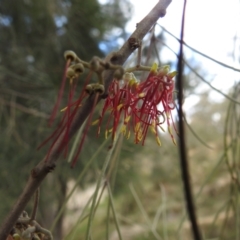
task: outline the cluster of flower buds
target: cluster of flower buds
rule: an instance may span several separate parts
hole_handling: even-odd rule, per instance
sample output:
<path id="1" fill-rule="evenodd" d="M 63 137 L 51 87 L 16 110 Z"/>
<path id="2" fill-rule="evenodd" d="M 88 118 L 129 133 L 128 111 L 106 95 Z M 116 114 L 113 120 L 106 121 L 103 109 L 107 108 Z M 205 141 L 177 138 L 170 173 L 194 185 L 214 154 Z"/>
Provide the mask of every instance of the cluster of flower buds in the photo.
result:
<path id="1" fill-rule="evenodd" d="M 64 57 L 66 61 L 63 77 L 57 100 L 49 120 L 49 125 L 51 126 L 54 120 L 59 109 L 59 108 L 65 87 L 66 83 L 66 80 L 69 79 L 70 87 L 70 89 L 68 99 L 68 105 L 71 105 L 71 102 L 73 98 L 74 93 L 76 89 L 78 77 L 84 72 L 84 66 L 82 62 L 73 51 L 67 51 L 64 53 Z"/>
<path id="2" fill-rule="evenodd" d="M 166 122 L 168 127 L 168 131 L 175 145 L 176 142 L 171 130 L 171 121 L 176 131 L 175 125 L 172 120 L 172 116 L 171 112 L 175 107 L 173 96 L 174 86 L 173 78 L 175 77 L 176 72 L 169 72 L 169 68 L 167 65 L 159 70 L 157 64 L 153 64 L 149 74 L 145 81 L 139 82 L 132 73 L 126 72 L 123 77 L 123 82 L 116 79 L 113 80 L 108 90 L 108 96 L 105 101 L 100 117 L 92 124 L 98 124 L 98 133 L 99 135 L 103 119 L 108 111 L 109 113 L 106 125 L 105 136 L 111 135 L 113 140 L 115 137 L 117 128 L 121 125 L 121 131 L 128 139 L 133 132 L 135 144 L 140 143 L 143 145 L 149 128 L 153 132 L 156 138 L 156 142 L 161 145 L 159 134 L 159 129 L 163 129 L 162 125 Z"/>
<path id="3" fill-rule="evenodd" d="M 87 96 L 93 94 L 95 95 L 94 104 L 89 117 L 85 126 L 85 130 L 83 134 L 76 154 L 73 161 L 74 165 L 82 148 L 89 126 L 90 127 L 95 106 L 100 95 L 106 95 L 103 108 L 100 117 L 91 124 L 98 124 L 98 135 L 100 134 L 100 130 L 103 123 L 103 119 L 107 114 L 107 120 L 105 132 L 106 139 L 110 134 L 114 141 L 117 130 L 120 126 L 120 130 L 128 139 L 134 133 L 134 140 L 136 144 L 141 143 L 143 146 L 149 129 L 155 134 L 157 145 L 161 145 L 159 134 L 159 129 L 164 130 L 162 124 L 167 123 L 169 134 L 175 144 L 175 140 L 171 130 L 171 122 L 175 130 L 171 112 L 175 107 L 173 98 L 174 86 L 173 79 L 177 72 L 169 72 L 169 67 L 165 66 L 159 69 L 156 63 L 152 67 L 134 68 L 125 70 L 120 66 L 105 62 L 97 57 L 94 57 L 89 63 L 83 61 L 77 57 L 75 53 L 71 51 L 65 52 L 66 65 L 62 84 L 59 92 L 58 99 L 50 119 L 50 124 L 54 119 L 57 111 L 59 107 L 61 98 L 64 90 L 66 79 L 69 79 L 70 87 L 67 106 L 62 111 L 64 112 L 61 120 L 57 128 L 39 147 L 39 148 L 51 140 L 52 143 L 47 155 L 47 158 L 53 147 L 61 135 L 61 141 L 58 149 L 66 155 L 68 151 L 69 131 L 79 107 L 81 107 L 83 99 Z M 76 89 L 78 76 L 82 74 L 85 68 L 89 69 L 89 73 L 84 84 L 83 89 L 76 101 L 74 95 Z M 107 92 L 105 92 L 102 72 L 109 69 L 114 70 L 114 75 L 113 80 L 110 85 Z M 138 81 L 133 74 L 134 70 L 141 70 L 150 72 L 145 81 Z M 98 79 L 98 83 L 92 84 L 88 84 L 93 73 L 97 74 Z"/>

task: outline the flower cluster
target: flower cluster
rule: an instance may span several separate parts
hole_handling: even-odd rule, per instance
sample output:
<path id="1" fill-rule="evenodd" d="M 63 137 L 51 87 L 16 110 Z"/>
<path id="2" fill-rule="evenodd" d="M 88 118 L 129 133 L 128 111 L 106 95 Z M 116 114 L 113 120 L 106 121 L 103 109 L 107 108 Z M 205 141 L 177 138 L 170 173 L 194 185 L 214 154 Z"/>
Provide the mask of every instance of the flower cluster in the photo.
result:
<path id="1" fill-rule="evenodd" d="M 108 89 L 100 117 L 92 124 L 98 124 L 98 134 L 99 136 L 104 117 L 107 116 L 107 120 L 105 132 L 106 139 L 110 135 L 114 141 L 117 130 L 120 126 L 120 130 L 128 139 L 134 133 L 134 140 L 136 144 L 141 143 L 143 146 L 149 129 L 154 133 L 158 145 L 161 145 L 159 134 L 159 129 L 163 129 L 162 124 L 167 123 L 169 134 L 175 144 L 175 140 L 171 130 L 172 115 L 171 112 L 175 107 L 173 98 L 174 86 L 174 79 L 176 72 L 169 73 L 169 67 L 158 68 L 157 64 L 153 64 L 152 68 L 147 67 L 143 67 L 143 69 L 135 68 L 129 70 L 125 70 L 120 66 L 105 62 L 97 57 L 95 57 L 88 63 L 81 60 L 71 51 L 66 51 L 65 56 L 67 62 L 61 87 L 59 92 L 58 99 L 50 119 L 50 123 L 53 122 L 59 107 L 65 85 L 66 79 L 69 79 L 70 87 L 67 106 L 64 110 L 60 121 L 56 129 L 39 147 L 40 148 L 50 141 L 51 143 L 46 159 L 46 161 L 55 144 L 58 142 L 58 151 L 61 152 L 66 156 L 68 152 L 69 134 L 71 126 L 73 123 L 77 112 L 83 101 L 86 96 L 94 94 L 94 103 L 87 121 L 76 153 L 71 166 L 74 166 L 81 151 L 86 135 L 91 124 L 94 109 L 99 97 L 105 92 L 103 84 L 103 72 L 109 69 L 114 70 L 114 78 Z M 77 77 L 83 73 L 84 68 L 90 69 L 82 90 L 76 101 L 74 101 L 74 97 L 77 84 Z M 131 72 L 135 70 L 150 71 L 146 80 L 139 82 Z M 100 83 L 88 84 L 94 72 L 97 76 Z"/>
<path id="2" fill-rule="evenodd" d="M 113 140 L 115 137 L 117 128 L 122 122 L 121 131 L 128 139 L 132 133 L 134 133 L 135 144 L 141 143 L 143 146 L 149 128 L 153 132 L 156 138 L 156 142 L 161 145 L 159 134 L 158 135 L 159 129 L 163 129 L 162 124 L 166 122 L 168 127 L 168 131 L 175 145 L 175 140 L 170 127 L 172 120 L 172 116 L 171 112 L 175 107 L 173 98 L 174 84 L 173 78 L 176 74 L 176 72 L 169 73 L 169 67 L 166 66 L 159 70 L 157 64 L 154 64 L 151 69 L 149 74 L 146 80 L 139 83 L 132 73 L 125 73 L 123 79 L 123 83 L 117 80 L 113 80 L 108 90 L 108 96 L 105 101 L 100 118 L 92 124 L 98 124 L 98 133 L 99 135 L 103 119 L 107 112 L 110 112 L 107 120 L 105 134 L 106 138 L 110 133 Z"/>

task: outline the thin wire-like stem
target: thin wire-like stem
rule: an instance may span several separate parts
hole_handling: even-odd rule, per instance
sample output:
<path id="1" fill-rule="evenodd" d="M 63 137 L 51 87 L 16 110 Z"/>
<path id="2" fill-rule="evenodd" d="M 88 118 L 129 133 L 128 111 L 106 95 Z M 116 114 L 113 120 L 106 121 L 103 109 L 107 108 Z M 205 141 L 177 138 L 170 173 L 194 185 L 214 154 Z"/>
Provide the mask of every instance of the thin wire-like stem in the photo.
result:
<path id="1" fill-rule="evenodd" d="M 89 216 L 89 212 L 88 214 L 85 214 L 85 213 L 90 205 L 91 201 L 92 201 L 93 195 L 88 199 L 88 200 L 81 213 L 76 223 L 68 234 L 65 238 L 68 240 L 68 237 L 68 236 L 72 236 L 71 237 L 69 240 L 71 240 L 75 239 L 75 236 L 79 228 L 78 228 L 80 223 L 84 220 Z"/>
<path id="2" fill-rule="evenodd" d="M 240 104 L 240 102 L 224 93 L 220 90 L 216 88 L 196 71 L 193 67 L 191 67 L 189 63 L 183 58 L 182 60 L 184 63 L 191 71 L 192 72 L 200 79 L 205 83 L 212 89 L 229 100 L 237 104 Z M 178 57 L 178 54 L 173 51 L 166 43 L 162 42 L 161 43 L 165 46 Z"/>
<path id="3" fill-rule="evenodd" d="M 120 227 L 117 216 L 115 208 L 112 194 L 110 184 L 109 186 L 109 182 L 106 182 L 107 187 L 109 196 L 109 199 L 113 215 L 115 224 L 116 226 L 117 231 L 119 239 L 120 240 L 122 240 L 123 239 L 121 234 Z"/>
<path id="4" fill-rule="evenodd" d="M 157 230 L 157 226 L 161 215 L 162 215 L 162 221 L 163 235 L 163 239 L 166 240 L 168 239 L 167 224 L 166 225 L 167 220 L 166 213 L 167 208 L 166 203 L 166 195 L 165 191 L 164 186 L 160 185 L 161 195 L 161 203 L 156 212 L 152 225 L 153 229 Z"/>
<path id="5" fill-rule="evenodd" d="M 194 130 L 188 122 L 186 118 L 185 114 L 183 114 L 183 117 L 186 124 L 188 128 L 194 137 L 203 145 L 208 148 L 212 150 L 213 150 L 213 147 L 209 146 L 206 142 L 199 137 L 199 136 Z"/>
<path id="6" fill-rule="evenodd" d="M 71 190 L 67 197 L 66 197 L 64 202 L 60 210 L 59 210 L 57 215 L 54 220 L 50 229 L 51 229 L 52 232 L 56 225 L 58 220 L 62 214 L 65 208 L 68 201 L 73 194 L 74 192 L 77 188 L 83 177 L 93 162 L 93 161 L 97 159 L 98 154 L 101 152 L 108 142 L 109 140 L 107 139 L 101 144 L 94 154 L 89 160 L 82 171 L 79 175 L 76 181 L 74 186 Z"/>
<path id="7" fill-rule="evenodd" d="M 195 210 L 190 181 L 190 177 L 187 157 L 186 144 L 185 136 L 184 121 L 182 105 L 183 101 L 183 85 L 184 87 L 183 78 L 183 41 L 184 31 L 185 15 L 186 5 L 187 1 L 185 0 L 184 2 L 182 18 L 181 33 L 180 41 L 180 45 L 178 65 L 178 70 L 177 85 L 179 93 L 178 96 L 179 112 L 178 110 L 179 120 L 179 143 L 180 161 L 182 176 L 183 183 L 187 210 L 190 221 L 191 222 L 193 235 L 195 240 L 201 240 L 201 234 L 198 225 Z"/>
<path id="8" fill-rule="evenodd" d="M 213 168 L 207 175 L 199 190 L 195 196 L 196 201 L 199 197 L 200 197 L 202 192 L 204 188 L 210 180 L 213 177 L 217 170 L 221 165 L 225 159 L 226 157 L 225 152 L 224 152 L 219 159 Z M 180 223 L 177 229 L 177 235 L 179 235 L 181 229 L 184 221 L 186 217 L 186 214 L 184 214 L 181 219 L 180 222 Z M 232 146 L 230 144 L 227 149 L 228 149 Z"/>
<path id="9" fill-rule="evenodd" d="M 119 160 L 119 155 L 122 148 L 123 134 L 120 134 L 118 141 L 115 148 L 115 152 L 107 173 L 106 176 L 106 180 L 108 183 L 106 184 L 110 184 L 111 190 L 112 192 L 114 189 L 115 181 L 118 168 Z M 109 239 L 110 221 L 110 206 L 111 208 L 110 198 L 108 199 L 107 208 L 106 226 L 106 238 L 107 240 Z"/>
<path id="10" fill-rule="evenodd" d="M 83 132 L 83 130 L 85 126 L 86 120 L 79 129 L 75 138 L 73 145 L 71 149 L 68 157 L 67 162 L 71 162 L 72 161 L 74 156 L 74 152 L 76 151 L 80 138 Z"/>
<path id="11" fill-rule="evenodd" d="M 228 198 L 226 202 L 224 202 L 224 203 L 219 209 L 216 213 L 212 222 L 211 225 L 210 229 L 212 229 L 216 223 L 217 220 L 220 214 L 223 210 L 228 208 L 228 207 L 231 203 L 231 196 L 229 199 Z"/>
<path id="12" fill-rule="evenodd" d="M 116 138 L 113 140 L 111 149 L 108 151 L 104 164 L 102 168 L 101 173 L 98 179 L 95 191 L 93 198 L 93 199 L 90 211 L 86 233 L 86 239 L 89 240 L 91 235 L 91 231 L 92 223 L 94 216 L 95 212 L 94 210 L 96 205 L 96 201 L 98 194 L 98 190 L 99 192 L 100 185 L 106 172 L 107 168 L 109 165 L 110 161 L 112 157 L 113 151 L 115 148 L 116 143 L 120 133 L 120 132 L 119 128 L 116 134 Z"/>
<path id="13" fill-rule="evenodd" d="M 106 225 L 106 240 L 110 239 L 109 238 L 110 224 L 110 200 L 108 197 L 107 210 Z"/>
<path id="14" fill-rule="evenodd" d="M 203 53 L 192 47 L 183 41 L 182 40 L 183 45 L 187 47 L 193 51 L 206 58 L 226 68 L 228 68 L 234 71 L 240 72 L 240 69 L 236 68 L 233 67 L 217 60 Z M 157 25 L 160 26 L 163 30 L 163 31 L 167 33 L 178 41 L 180 42 L 180 39 L 178 38 L 170 32 L 165 28 L 159 24 Z"/>
<path id="15" fill-rule="evenodd" d="M 134 198 L 144 218 L 146 222 L 149 229 L 152 233 L 156 239 L 160 240 L 161 238 L 157 231 L 154 229 L 151 221 L 147 214 L 147 213 L 144 208 L 134 188 L 132 184 L 129 184 L 129 187 Z"/>

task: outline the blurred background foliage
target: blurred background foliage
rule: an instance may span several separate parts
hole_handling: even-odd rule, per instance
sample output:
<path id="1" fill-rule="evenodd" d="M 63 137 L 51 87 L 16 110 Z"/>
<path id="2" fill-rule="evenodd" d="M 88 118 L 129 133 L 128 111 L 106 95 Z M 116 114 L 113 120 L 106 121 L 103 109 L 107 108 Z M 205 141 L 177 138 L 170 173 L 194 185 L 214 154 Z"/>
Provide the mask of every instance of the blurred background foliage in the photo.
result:
<path id="1" fill-rule="evenodd" d="M 124 27 L 132 13 L 131 4 L 126 0 L 112 0 L 102 5 L 96 0 L 55 0 L 51 1 L 11 0 L 0 0 L 0 121 L 1 125 L 0 150 L 0 223 L 10 210 L 23 188 L 32 167 L 46 155 L 47 147 L 37 150 L 38 145 L 53 131 L 47 127 L 47 122 L 55 101 L 63 72 L 64 64 L 63 52 L 69 49 L 73 50 L 84 60 L 88 61 L 94 56 L 104 57 L 109 51 L 118 49 L 118 38 L 128 39 Z M 185 95 L 187 99 L 197 94 L 200 100 L 187 113 L 187 140 L 194 195 L 201 228 L 206 239 L 239 239 L 239 210 L 238 206 L 239 176 L 239 106 L 228 100 L 213 101 L 209 94 L 210 88 L 200 92 L 195 90 L 203 84 L 194 72 L 206 75 L 198 63 L 194 63 L 194 71 L 187 70 L 185 78 Z M 168 239 L 191 239 L 190 228 L 186 221 L 180 221 L 185 212 L 185 206 L 182 188 L 177 147 L 173 145 L 170 137 L 162 132 L 162 148 L 158 147 L 150 133 L 144 148 L 129 141 L 119 139 L 106 175 L 110 183 L 123 239 Z M 96 138 L 96 128 L 92 127 L 85 142 L 85 146 L 75 169 L 70 169 L 69 165 L 62 157 L 55 171 L 46 178 L 41 187 L 41 193 L 38 220 L 44 227 L 49 228 L 63 205 L 64 201 L 82 170 L 104 140 L 103 136 Z M 55 225 L 53 232 L 56 239 L 83 239 L 87 228 L 87 221 L 78 223 L 77 219 L 89 197 L 89 191 L 93 188 L 108 151 L 108 142 L 83 177 L 67 206 Z M 97 210 L 94 223 L 93 239 L 118 239 L 113 213 L 109 209 L 109 201 L 105 188 L 105 193 Z M 151 65 L 154 60 L 162 64 L 170 64 L 174 69 L 175 63 L 161 61 L 161 51 L 164 46 L 164 31 L 157 35 L 152 30 L 144 40 L 142 61 L 146 65 Z M 237 83 L 228 94 L 237 100 L 239 93 L 239 86 Z M 135 65 L 134 54 L 127 64 Z M 101 110 L 101 103 L 96 110 L 96 118 Z M 27 212 L 32 210 L 29 202 Z M 145 78 L 140 73 L 138 78 Z"/>
<path id="2" fill-rule="evenodd" d="M 63 52 L 70 48 L 86 61 L 96 55 L 104 58 L 105 53 L 99 48 L 100 42 L 108 49 L 109 36 L 118 29 L 116 38 L 124 34 L 124 26 L 131 14 L 131 7 L 128 1 L 113 0 L 103 6 L 96 0 L 70 0 L 38 1 L 24 0 L 16 1 L 0 0 L 0 30 L 1 34 L 0 41 L 0 76 L 1 136 L 0 141 L 1 149 L 0 153 L 1 165 L 1 198 L 3 202 L 0 207 L 0 222 L 9 210 L 22 190 L 31 169 L 46 154 L 46 148 L 36 151 L 37 147 L 52 131 L 46 123 L 55 101 L 63 72 L 64 64 Z M 39 221 L 48 227 L 52 221 L 66 194 L 66 185 L 69 179 L 76 177 L 84 162 L 80 163 L 73 172 L 63 160 L 55 174 L 46 179 L 41 191 L 41 200 L 39 216 Z M 86 149 L 86 159 L 93 153 L 97 143 L 91 140 L 91 146 Z M 57 232 L 61 234 L 61 220 Z M 86 181 L 90 181 L 92 177 L 87 177 Z M 115 49 L 118 44 L 115 42 Z"/>

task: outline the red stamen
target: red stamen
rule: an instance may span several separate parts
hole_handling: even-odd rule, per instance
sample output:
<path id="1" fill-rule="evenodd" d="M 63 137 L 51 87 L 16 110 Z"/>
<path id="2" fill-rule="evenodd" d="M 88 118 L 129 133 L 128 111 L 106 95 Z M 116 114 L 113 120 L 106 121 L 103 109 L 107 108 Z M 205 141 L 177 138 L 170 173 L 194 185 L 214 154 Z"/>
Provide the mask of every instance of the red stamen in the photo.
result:
<path id="1" fill-rule="evenodd" d="M 98 91 L 95 95 L 93 106 L 88 118 L 87 121 L 84 131 L 82 138 L 80 143 L 76 154 L 74 158 L 73 159 L 71 166 L 73 168 L 75 165 L 77 161 L 79 155 L 82 149 L 84 141 L 86 137 L 87 133 L 92 121 L 92 118 L 95 107 L 99 96 L 99 95 Z"/>
<path id="2" fill-rule="evenodd" d="M 45 160 L 46 162 L 54 146 L 63 133 L 64 134 L 58 148 L 58 152 L 62 152 L 65 148 L 65 158 L 67 153 L 69 138 L 69 131 L 70 127 L 79 107 L 79 106 L 86 95 L 87 95 L 85 91 L 86 86 L 88 83 L 92 74 L 91 72 L 90 72 L 87 77 L 82 90 L 78 99 L 78 100 L 73 103 L 72 102 L 73 95 L 75 91 L 76 87 L 77 84 L 74 85 L 69 93 L 69 103 L 67 107 L 67 111 L 65 111 L 63 116 L 55 131 L 45 140 L 41 143 L 37 149 L 39 149 L 52 139 L 54 139 L 53 140 L 48 151 Z M 72 112 L 70 110 L 73 105 L 75 107 L 74 108 Z"/>
<path id="3" fill-rule="evenodd" d="M 52 113 L 48 122 L 49 127 L 50 126 L 52 125 L 54 120 L 55 120 L 56 115 L 60 105 L 63 94 L 64 88 L 65 88 L 66 78 L 67 80 L 66 73 L 68 68 L 71 62 L 71 61 L 69 58 L 66 63 L 63 76 L 61 85 L 60 89 L 58 93 L 57 101 L 53 109 Z"/>

